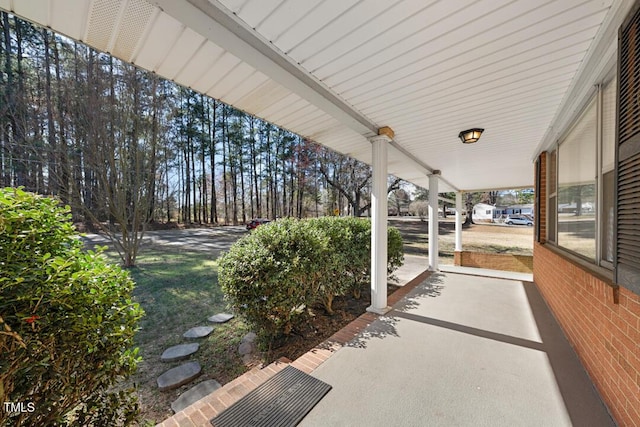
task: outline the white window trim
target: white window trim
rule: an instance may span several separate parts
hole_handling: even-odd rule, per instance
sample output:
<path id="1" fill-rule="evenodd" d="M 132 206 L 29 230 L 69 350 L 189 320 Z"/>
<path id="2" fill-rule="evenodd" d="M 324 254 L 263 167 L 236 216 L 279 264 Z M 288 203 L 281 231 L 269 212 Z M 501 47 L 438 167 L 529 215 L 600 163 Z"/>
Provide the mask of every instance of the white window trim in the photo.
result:
<path id="1" fill-rule="evenodd" d="M 571 125 L 553 145 L 548 152 L 549 156 L 546 170 L 547 182 L 546 208 L 547 214 L 546 241 L 561 250 L 586 261 L 590 264 L 613 271 L 613 263 L 602 259 L 602 227 L 601 222 L 603 218 L 603 148 L 604 144 L 603 129 L 603 96 L 604 88 L 616 78 L 613 71 L 607 78 L 595 86 L 595 92 L 590 93 L 584 106 Z M 594 165 L 596 173 L 595 177 L 597 201 L 595 228 L 596 251 L 595 260 L 591 259 L 564 247 L 558 244 L 558 214 L 557 210 L 559 185 L 560 147 L 570 133 L 575 128 L 595 97 L 596 101 L 596 164 Z M 555 193 L 550 193 L 552 171 L 551 170 L 551 155 L 555 150 L 556 156 L 555 169 Z M 550 200 L 553 196 L 556 201 L 556 211 L 551 215 L 551 205 Z M 554 227 L 555 235 L 551 236 L 549 232 L 551 217 L 555 222 Z"/>

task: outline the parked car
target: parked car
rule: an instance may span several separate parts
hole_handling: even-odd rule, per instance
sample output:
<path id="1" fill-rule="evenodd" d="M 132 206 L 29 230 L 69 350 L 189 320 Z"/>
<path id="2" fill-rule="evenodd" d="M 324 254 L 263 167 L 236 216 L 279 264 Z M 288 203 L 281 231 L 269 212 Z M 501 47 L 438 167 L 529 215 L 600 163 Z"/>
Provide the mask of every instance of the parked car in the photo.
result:
<path id="1" fill-rule="evenodd" d="M 533 220 L 523 215 L 508 215 L 505 219 L 505 223 L 509 225 L 522 225 L 533 226 Z"/>
<path id="2" fill-rule="evenodd" d="M 252 230 L 256 228 L 261 225 L 271 222 L 269 219 L 263 218 L 256 218 L 258 219 L 253 219 L 246 224 L 246 229 L 248 230 Z"/>

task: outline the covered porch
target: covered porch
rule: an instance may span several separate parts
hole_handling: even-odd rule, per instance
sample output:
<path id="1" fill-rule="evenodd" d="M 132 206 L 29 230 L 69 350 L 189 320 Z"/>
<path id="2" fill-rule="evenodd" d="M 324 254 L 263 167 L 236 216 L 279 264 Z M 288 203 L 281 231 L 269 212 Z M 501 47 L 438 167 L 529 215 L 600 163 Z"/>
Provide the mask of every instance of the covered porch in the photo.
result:
<path id="1" fill-rule="evenodd" d="M 615 74 L 618 50 L 618 30 L 634 4 L 632 0 L 478 1 L 387 1 L 143 0 L 0 0 L 0 8 L 52 29 L 171 80 L 229 104 L 373 166 L 371 318 L 382 315 L 358 341 L 363 347 L 345 346 L 313 372 L 336 383 L 336 394 L 362 391 L 364 410 L 353 411 L 353 402 L 335 414 L 374 415 L 384 400 L 399 397 L 397 408 L 404 408 L 406 425 L 419 425 L 428 414 L 430 423 L 494 422 L 539 424 L 537 416 L 551 424 L 606 425 L 611 421 L 586 377 L 566 342 L 547 311 L 532 283 L 446 273 L 438 263 L 437 221 L 430 222 L 428 255 L 422 267 L 433 275 L 400 302 L 386 299 L 387 178 L 389 173 L 430 190 L 430 217 L 436 219 L 438 192 L 456 192 L 457 212 L 464 192 L 537 186 L 538 190 L 534 274 L 546 298 L 620 424 L 638 425 L 640 302 L 637 293 L 618 285 L 616 266 L 587 265 L 546 241 L 556 231 L 554 192 L 546 193 L 546 178 L 556 177 L 555 157 L 547 157 L 595 97 L 604 106 L 602 88 Z M 461 144 L 458 132 L 476 128 L 486 129 L 477 144 Z M 331 413 L 322 401 L 306 422 L 324 423 Z M 631 238 L 632 255 L 620 260 L 637 265 L 636 242 Z M 193 410 L 181 418 L 186 421 L 192 414 L 206 421 L 210 413 Z M 464 239 L 459 231 L 456 251 L 463 251 Z M 602 119 L 591 130 L 601 135 Z M 637 280 L 634 267 L 629 269 L 630 281 Z M 580 406 L 582 397 L 593 404 Z"/>
<path id="2" fill-rule="evenodd" d="M 384 316 L 367 313 L 321 345 L 290 364 L 331 385 L 332 389 L 302 421 L 301 426 L 368 426 L 475 425 L 508 426 L 518 425 L 591 426 L 611 426 L 615 424 L 588 376 L 541 296 L 530 274 L 447 266 L 435 273 L 422 272 L 415 262 L 402 268 L 401 277 L 414 277 L 388 299 L 393 308 Z M 249 373 L 163 422 L 162 427 L 210 425 L 210 420 L 287 365 L 287 360 Z"/>
<path id="3" fill-rule="evenodd" d="M 454 425 L 529 426 L 611 426 L 615 425 L 586 373 L 540 295 L 534 283 L 521 278 L 526 275 L 493 274 L 489 271 L 477 271 L 473 273 L 502 276 L 503 278 L 468 275 L 464 269 L 444 268 L 421 283 L 394 306 L 388 314 L 377 319 L 357 337 L 313 371 L 312 375 L 332 385 L 333 389 L 302 422 L 300 426 L 347 425 L 449 426 Z"/>
<path id="4" fill-rule="evenodd" d="M 616 32 L 633 3 L 627 0 L 605 1 L 460 1 L 452 3 L 405 0 L 391 3 L 352 0 L 308 2 L 248 0 L 44 0 L 30 1 L 0 0 L 0 8 L 53 30 L 268 121 L 335 150 L 372 165 L 372 245 L 371 312 L 386 313 L 387 207 L 387 180 L 390 173 L 429 190 L 429 217 L 437 218 L 439 192 L 456 192 L 456 252 L 463 250 L 460 214 L 463 192 L 533 187 L 535 156 L 554 144 L 585 106 L 587 94 L 610 74 L 616 59 Z M 430 271 L 438 271 L 438 221 L 429 221 L 428 264 Z M 467 130 L 484 130 L 480 143 L 461 143 L 460 139 Z"/>

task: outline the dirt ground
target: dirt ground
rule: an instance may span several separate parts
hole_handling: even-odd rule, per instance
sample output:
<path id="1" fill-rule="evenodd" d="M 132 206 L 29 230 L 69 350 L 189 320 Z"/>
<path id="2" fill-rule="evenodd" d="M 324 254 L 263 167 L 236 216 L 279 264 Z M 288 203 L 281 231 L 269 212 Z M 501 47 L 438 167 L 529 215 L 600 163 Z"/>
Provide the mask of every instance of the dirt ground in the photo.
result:
<path id="1" fill-rule="evenodd" d="M 506 253 L 522 255 L 533 255 L 533 227 L 521 226 L 511 226 L 499 224 L 486 224 L 478 223 L 462 230 L 462 242 L 463 250 L 496 253 Z M 405 254 L 412 255 L 428 256 L 428 222 L 411 217 L 400 218 L 390 217 L 389 225 L 398 228 L 403 238 Z M 439 262 L 445 264 L 452 264 L 455 245 L 455 223 L 453 219 L 445 219 L 439 221 Z"/>

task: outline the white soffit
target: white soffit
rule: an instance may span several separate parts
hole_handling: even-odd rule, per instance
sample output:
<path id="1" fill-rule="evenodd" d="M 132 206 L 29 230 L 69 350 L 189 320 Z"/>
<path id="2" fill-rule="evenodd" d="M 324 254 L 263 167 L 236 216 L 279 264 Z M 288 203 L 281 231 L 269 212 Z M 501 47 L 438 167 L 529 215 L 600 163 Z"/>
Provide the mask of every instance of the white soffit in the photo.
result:
<path id="1" fill-rule="evenodd" d="M 610 65 L 610 58 L 597 57 L 612 52 L 600 46 L 615 43 L 615 30 L 633 2 L 629 0 L 183 0 L 0 0 L 0 7 L 146 69 L 361 160 L 371 162 L 370 137 L 382 126 L 390 126 L 396 134 L 389 156 L 389 172 L 426 187 L 430 169 L 442 170 L 441 191 L 456 189 L 469 190 L 533 186 L 532 160 L 538 149 L 560 132 L 558 125 L 567 126 L 597 76 L 598 62 Z M 461 130 L 478 126 L 487 129 L 478 143 L 464 146 L 456 136 Z"/>

